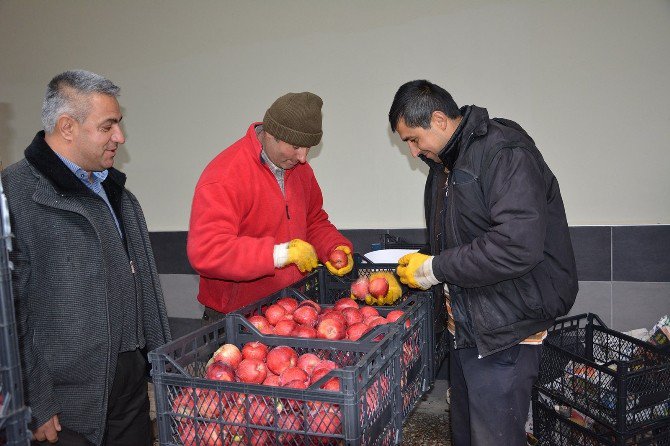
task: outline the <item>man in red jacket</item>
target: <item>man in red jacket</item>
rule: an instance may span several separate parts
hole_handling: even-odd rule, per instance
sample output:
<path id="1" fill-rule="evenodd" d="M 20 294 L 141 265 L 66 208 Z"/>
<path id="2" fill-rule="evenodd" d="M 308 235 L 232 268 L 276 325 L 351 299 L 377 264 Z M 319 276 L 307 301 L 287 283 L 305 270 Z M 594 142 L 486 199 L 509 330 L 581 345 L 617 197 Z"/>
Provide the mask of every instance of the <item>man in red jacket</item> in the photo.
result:
<path id="1" fill-rule="evenodd" d="M 322 99 L 311 92 L 287 93 L 277 99 L 266 112 L 263 121 L 251 124 L 245 136 L 217 155 L 204 170 L 196 186 L 192 206 L 187 246 L 188 257 L 193 267 L 200 275 L 199 301 L 206 307 L 202 320 L 209 322 L 219 319 L 225 314 L 256 301 L 292 284 L 317 266 L 319 260 L 325 264 L 331 273 L 342 276 L 353 268 L 352 245 L 331 223 L 323 207 L 322 193 L 307 159 L 310 148 L 320 142 L 322 135 Z M 347 253 L 347 265 L 338 269 L 326 261 L 336 248 Z"/>

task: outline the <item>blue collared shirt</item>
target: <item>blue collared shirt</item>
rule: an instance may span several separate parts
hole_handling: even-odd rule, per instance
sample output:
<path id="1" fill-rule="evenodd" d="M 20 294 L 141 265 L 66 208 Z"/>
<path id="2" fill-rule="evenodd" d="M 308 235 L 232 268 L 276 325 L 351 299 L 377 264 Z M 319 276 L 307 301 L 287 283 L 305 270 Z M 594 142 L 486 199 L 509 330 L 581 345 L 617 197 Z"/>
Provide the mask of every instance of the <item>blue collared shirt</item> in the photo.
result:
<path id="1" fill-rule="evenodd" d="M 71 161 L 57 153 L 54 152 L 85 186 L 103 199 L 107 205 L 114 220 L 120 235 L 123 236 L 117 217 L 113 209 L 106 193 L 101 183 L 108 177 L 108 170 L 97 172 L 92 172 L 92 175 Z"/>

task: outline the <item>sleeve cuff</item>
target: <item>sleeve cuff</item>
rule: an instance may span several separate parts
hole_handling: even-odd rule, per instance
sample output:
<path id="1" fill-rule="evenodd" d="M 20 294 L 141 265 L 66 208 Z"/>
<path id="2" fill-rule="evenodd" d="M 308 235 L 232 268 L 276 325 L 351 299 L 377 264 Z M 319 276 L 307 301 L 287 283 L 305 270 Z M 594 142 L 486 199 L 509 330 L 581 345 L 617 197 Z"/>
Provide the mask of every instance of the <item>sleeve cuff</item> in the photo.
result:
<path id="1" fill-rule="evenodd" d="M 433 262 L 434 256 L 430 256 L 419 268 L 416 273 L 416 277 L 415 278 L 419 286 L 424 289 L 427 289 L 431 287 L 440 283 L 438 279 L 434 275 L 432 266 Z"/>
<path id="2" fill-rule="evenodd" d="M 281 268 L 288 263 L 288 242 L 276 245 L 275 244 L 273 251 L 273 259 L 275 268 Z"/>

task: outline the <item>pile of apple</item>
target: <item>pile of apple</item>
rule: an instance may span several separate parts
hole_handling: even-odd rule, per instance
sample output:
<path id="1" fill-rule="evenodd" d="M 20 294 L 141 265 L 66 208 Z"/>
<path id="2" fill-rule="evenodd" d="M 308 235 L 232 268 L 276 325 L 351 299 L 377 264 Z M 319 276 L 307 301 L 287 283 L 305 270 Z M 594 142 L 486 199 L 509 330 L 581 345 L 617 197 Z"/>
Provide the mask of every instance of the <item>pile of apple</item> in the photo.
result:
<path id="1" fill-rule="evenodd" d="M 228 397 L 221 397 L 216 390 L 186 388 L 173 400 L 172 408 L 175 413 L 190 418 L 181 421 L 178 431 L 184 445 L 204 444 L 210 446 L 220 446 L 231 444 L 252 444 L 256 445 L 275 444 L 295 444 L 299 435 L 288 430 L 312 432 L 322 444 L 336 439 L 317 435 L 322 434 L 342 434 L 342 415 L 337 404 L 225 392 Z M 278 346 L 271 349 L 261 342 L 248 342 L 241 350 L 233 344 L 223 344 L 213 355 L 206 366 L 205 378 L 214 380 L 304 389 L 320 380 L 338 366 L 334 361 L 321 359 L 313 353 L 298 354 L 292 347 Z M 382 397 L 391 391 L 388 378 L 382 375 L 366 392 L 367 410 L 372 413 L 377 410 Z M 340 391 L 340 379 L 333 376 L 318 387 L 325 390 Z M 212 419 L 222 418 L 226 425 L 221 426 L 213 421 L 195 426 L 191 419 L 197 416 Z M 256 428 L 246 429 L 247 422 L 254 426 L 276 426 L 281 432 Z M 252 438 L 247 438 L 250 430 Z"/>
<path id="2" fill-rule="evenodd" d="M 375 326 L 396 321 L 404 315 L 403 310 L 391 310 L 386 317 L 381 316 L 376 308 L 368 306 L 360 306 L 356 301 L 346 297 L 339 300 L 331 307 L 323 308 L 318 304 L 310 300 L 299 302 L 290 296 L 278 300 L 273 304 L 263 309 L 262 315 L 252 315 L 246 319 L 263 334 L 308 338 L 316 338 L 332 340 L 347 340 L 356 341 Z"/>

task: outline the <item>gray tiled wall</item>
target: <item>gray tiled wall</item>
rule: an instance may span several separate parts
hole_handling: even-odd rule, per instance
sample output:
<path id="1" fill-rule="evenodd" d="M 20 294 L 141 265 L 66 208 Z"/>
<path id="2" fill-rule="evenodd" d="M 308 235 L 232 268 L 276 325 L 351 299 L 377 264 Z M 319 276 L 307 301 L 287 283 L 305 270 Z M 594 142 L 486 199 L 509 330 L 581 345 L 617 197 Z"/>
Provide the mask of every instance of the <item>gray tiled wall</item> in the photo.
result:
<path id="1" fill-rule="evenodd" d="M 670 313 L 670 225 L 651 225 L 647 226 L 579 226 L 570 228 L 580 283 L 580 290 L 571 314 L 590 312 L 597 313 L 608 326 L 621 331 L 637 328 L 650 328 L 662 316 Z M 151 232 L 151 239 L 171 320 L 177 328 L 177 335 L 194 327 L 197 319 L 202 313 L 202 307 L 197 301 L 198 278 L 186 258 L 186 231 L 176 232 Z M 354 229 L 341 231 L 354 243 L 355 252 L 364 253 L 373 250 L 372 245 L 381 243 L 385 234 L 389 234 L 407 243 L 422 244 L 425 240 L 425 229 L 370 229 L 358 230 Z"/>

